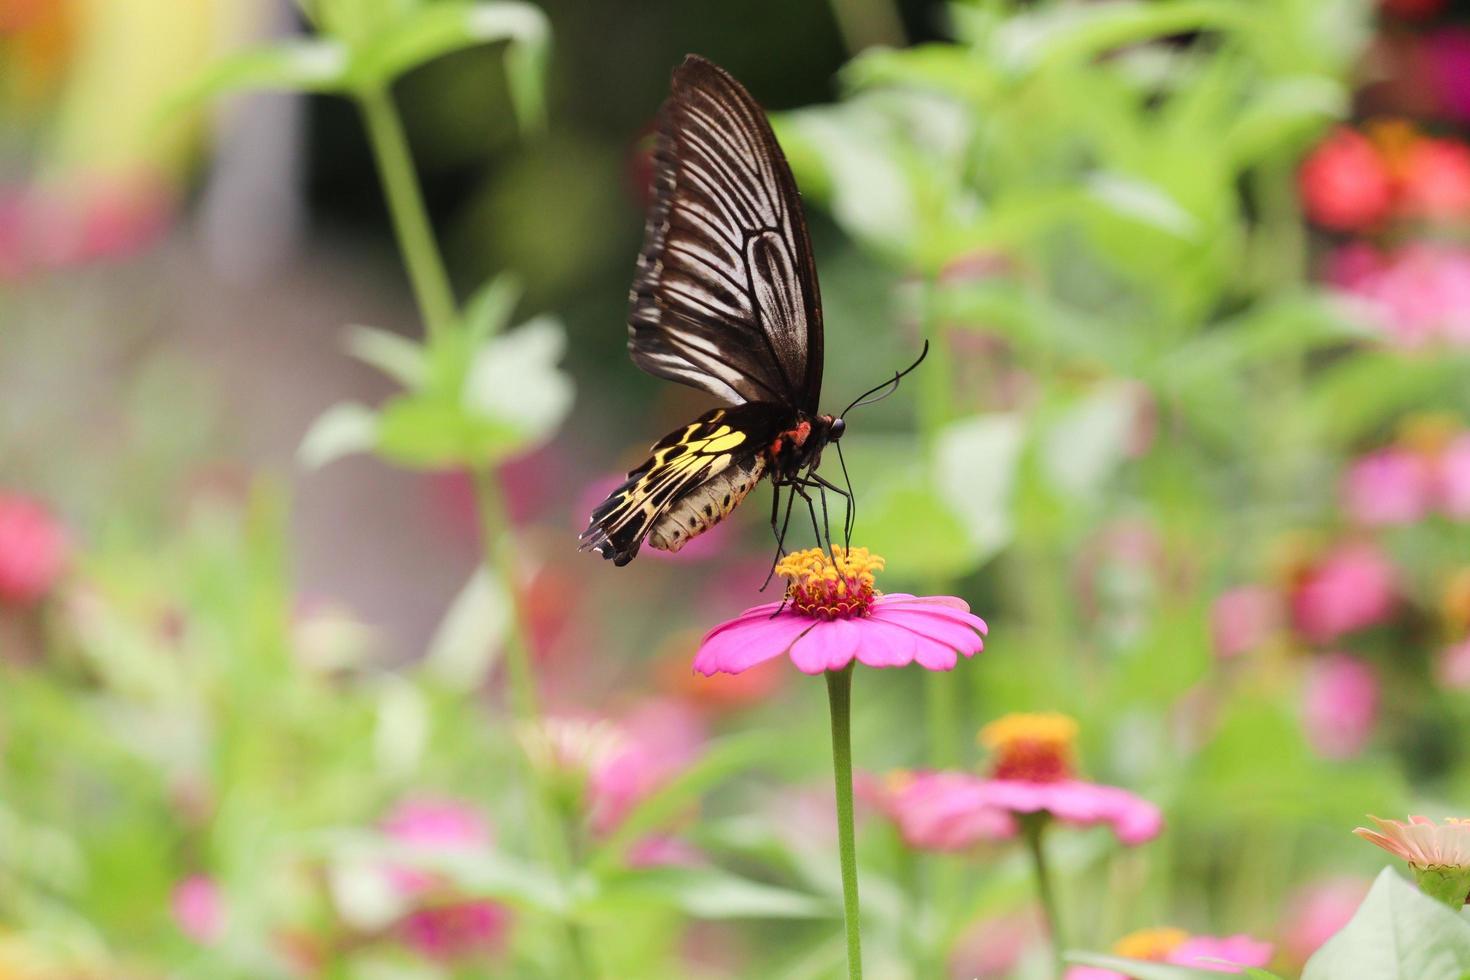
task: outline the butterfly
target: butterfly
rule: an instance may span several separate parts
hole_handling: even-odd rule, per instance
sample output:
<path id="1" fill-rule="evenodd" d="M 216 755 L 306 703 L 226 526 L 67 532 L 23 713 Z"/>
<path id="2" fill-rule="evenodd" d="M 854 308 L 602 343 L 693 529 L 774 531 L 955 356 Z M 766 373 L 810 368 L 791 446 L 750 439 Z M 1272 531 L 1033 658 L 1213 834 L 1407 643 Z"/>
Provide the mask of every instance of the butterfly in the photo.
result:
<path id="1" fill-rule="evenodd" d="M 771 523 L 776 530 L 782 488 L 787 490 L 786 523 L 797 496 L 805 501 L 816 528 L 816 509 L 810 490 L 831 490 L 847 498 L 847 532 L 852 533 L 851 493 L 816 474 L 824 448 L 839 441 L 847 426 L 841 416 L 819 413 L 823 368 L 823 311 L 809 235 L 793 175 L 762 109 L 738 81 L 708 60 L 690 54 L 673 73 L 671 94 L 659 112 L 651 203 L 630 297 L 629 350 L 635 365 L 655 376 L 704 390 L 724 403 L 656 442 L 647 458 L 593 511 L 579 544 L 620 566 L 632 561 L 645 541 L 654 549 L 675 552 L 726 517 L 764 477 L 773 484 Z M 785 524 L 777 534 L 780 555 Z"/>

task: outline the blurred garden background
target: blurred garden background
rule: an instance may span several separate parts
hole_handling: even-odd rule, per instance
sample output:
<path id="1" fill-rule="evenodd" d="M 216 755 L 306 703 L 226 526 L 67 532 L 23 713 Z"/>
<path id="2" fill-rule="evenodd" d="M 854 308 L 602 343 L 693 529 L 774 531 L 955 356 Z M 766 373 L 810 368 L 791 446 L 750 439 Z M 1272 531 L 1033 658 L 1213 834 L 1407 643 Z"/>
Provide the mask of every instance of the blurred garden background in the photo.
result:
<path id="1" fill-rule="evenodd" d="M 1057 973 L 1024 850 L 1003 824 L 954 820 L 911 790 L 927 771 L 992 773 L 1002 750 L 976 732 L 1011 713 L 1061 713 L 1076 772 L 1152 802 L 1164 819 L 1147 832 L 1058 825 L 1047 833 L 1063 946 L 1212 969 L 1211 955 L 1292 977 L 1348 921 L 1390 856 L 1351 835 L 1367 816 L 1470 814 L 1470 13 L 1445 0 L 759 1 L 743 4 L 348 0 L 0 0 L 0 977 L 826 978 L 845 969 L 823 686 L 782 659 L 734 676 L 691 673 L 702 634 L 757 602 L 772 554 L 766 490 L 676 557 L 649 552 L 621 570 L 575 549 L 588 512 L 657 438 L 710 406 L 706 395 L 642 375 L 626 357 L 626 302 L 648 197 L 652 124 L 675 64 L 694 51 L 727 68 L 768 108 L 807 203 L 826 313 L 826 411 L 931 350 L 893 398 L 853 412 L 843 444 L 858 496 L 855 543 L 886 557 L 880 589 L 962 596 L 990 625 L 987 649 L 950 672 L 856 669 L 852 710 L 866 965 L 872 978 L 1045 978 Z M 1387 974 L 1341 950 L 1307 976 L 1457 978 L 1470 970 L 1470 938 L 1424 916 L 1415 944 L 1439 958 Z"/>

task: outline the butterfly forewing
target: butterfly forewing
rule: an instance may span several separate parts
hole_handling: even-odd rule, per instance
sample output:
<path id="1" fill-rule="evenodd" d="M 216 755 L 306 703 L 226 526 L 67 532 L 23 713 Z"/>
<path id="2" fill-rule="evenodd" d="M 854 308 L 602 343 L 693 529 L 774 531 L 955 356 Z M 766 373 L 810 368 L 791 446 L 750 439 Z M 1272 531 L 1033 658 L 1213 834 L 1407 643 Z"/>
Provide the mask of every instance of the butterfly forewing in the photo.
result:
<path id="1" fill-rule="evenodd" d="M 653 375 L 704 389 L 728 403 L 766 402 L 810 413 L 817 412 L 823 361 L 822 319 L 815 268 L 796 184 L 761 108 L 730 75 L 705 60 L 691 56 L 674 72 L 672 94 L 660 112 L 652 204 L 631 296 L 630 349 L 634 362 Z"/>

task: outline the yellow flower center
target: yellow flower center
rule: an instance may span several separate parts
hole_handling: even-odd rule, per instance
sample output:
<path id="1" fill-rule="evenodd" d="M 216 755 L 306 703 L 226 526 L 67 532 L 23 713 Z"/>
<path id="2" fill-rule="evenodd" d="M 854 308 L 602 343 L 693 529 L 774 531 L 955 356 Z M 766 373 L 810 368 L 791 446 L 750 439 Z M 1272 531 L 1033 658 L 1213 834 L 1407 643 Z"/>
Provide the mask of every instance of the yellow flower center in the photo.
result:
<path id="1" fill-rule="evenodd" d="M 792 607 L 800 614 L 823 620 L 845 619 L 866 615 L 878 593 L 875 588 L 874 572 L 884 569 L 885 560 L 863 548 L 846 549 L 834 546 L 831 557 L 821 548 L 806 549 L 784 557 L 776 564 L 776 573 L 788 581 L 786 597 Z"/>
<path id="2" fill-rule="evenodd" d="M 1071 778 L 1074 773 L 1075 742 L 1079 726 L 1071 717 L 1055 712 L 1042 713 L 1013 713 L 989 723 L 980 730 L 978 742 L 992 752 L 991 772 L 992 778 L 1039 782 L 1054 782 Z"/>
<path id="3" fill-rule="evenodd" d="M 1113 952 L 1120 956 L 1138 960 L 1161 961 L 1190 938 L 1188 933 L 1181 929 L 1170 927 L 1160 927 L 1139 930 L 1124 936 L 1113 945 Z"/>

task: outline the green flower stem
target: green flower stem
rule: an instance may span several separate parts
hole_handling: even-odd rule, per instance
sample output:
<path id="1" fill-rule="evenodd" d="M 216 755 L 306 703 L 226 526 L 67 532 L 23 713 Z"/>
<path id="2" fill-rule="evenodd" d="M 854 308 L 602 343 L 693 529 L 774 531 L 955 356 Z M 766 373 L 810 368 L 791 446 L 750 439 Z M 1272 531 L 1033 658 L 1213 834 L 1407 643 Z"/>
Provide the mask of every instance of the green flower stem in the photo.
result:
<path id="1" fill-rule="evenodd" d="M 455 327 L 459 316 L 446 268 L 433 233 L 397 109 L 387 90 L 375 88 L 359 92 L 357 97 L 373 149 L 397 238 L 430 341 Z M 481 466 L 473 474 L 485 552 L 484 564 L 510 598 L 513 614 L 506 642 L 507 662 L 516 717 L 523 723 L 538 729 L 542 719 L 515 561 L 516 549 L 498 478 L 491 466 Z M 527 757 L 526 772 L 545 818 L 530 820 L 548 865 L 564 885 L 570 885 L 573 877 L 570 824 L 556 828 L 558 812 L 550 788 Z M 570 917 L 563 917 L 567 940 L 563 950 L 568 967 L 564 975 L 574 978 L 592 978 L 598 975 L 580 926 Z"/>
<path id="2" fill-rule="evenodd" d="M 850 701 L 853 663 L 840 670 L 826 672 L 830 711 L 840 856 L 849 980 L 860 980 L 862 974 L 859 900 L 854 825 L 854 812 L 850 728 Z"/>
<path id="3" fill-rule="evenodd" d="M 1064 968 L 1062 954 L 1065 947 L 1058 906 L 1045 853 L 1043 838 L 1049 818 L 1046 814 L 1035 814 L 1022 817 L 1022 832 L 1029 852 L 1038 898 L 1043 908 L 1054 957 L 1056 976 L 1061 978 Z"/>
<path id="4" fill-rule="evenodd" d="M 380 88 L 370 88 L 359 92 L 357 98 L 380 174 L 395 231 L 427 332 L 432 337 L 450 328 L 457 318 L 456 303 L 446 270 L 434 238 L 400 117 L 388 91 Z"/>

